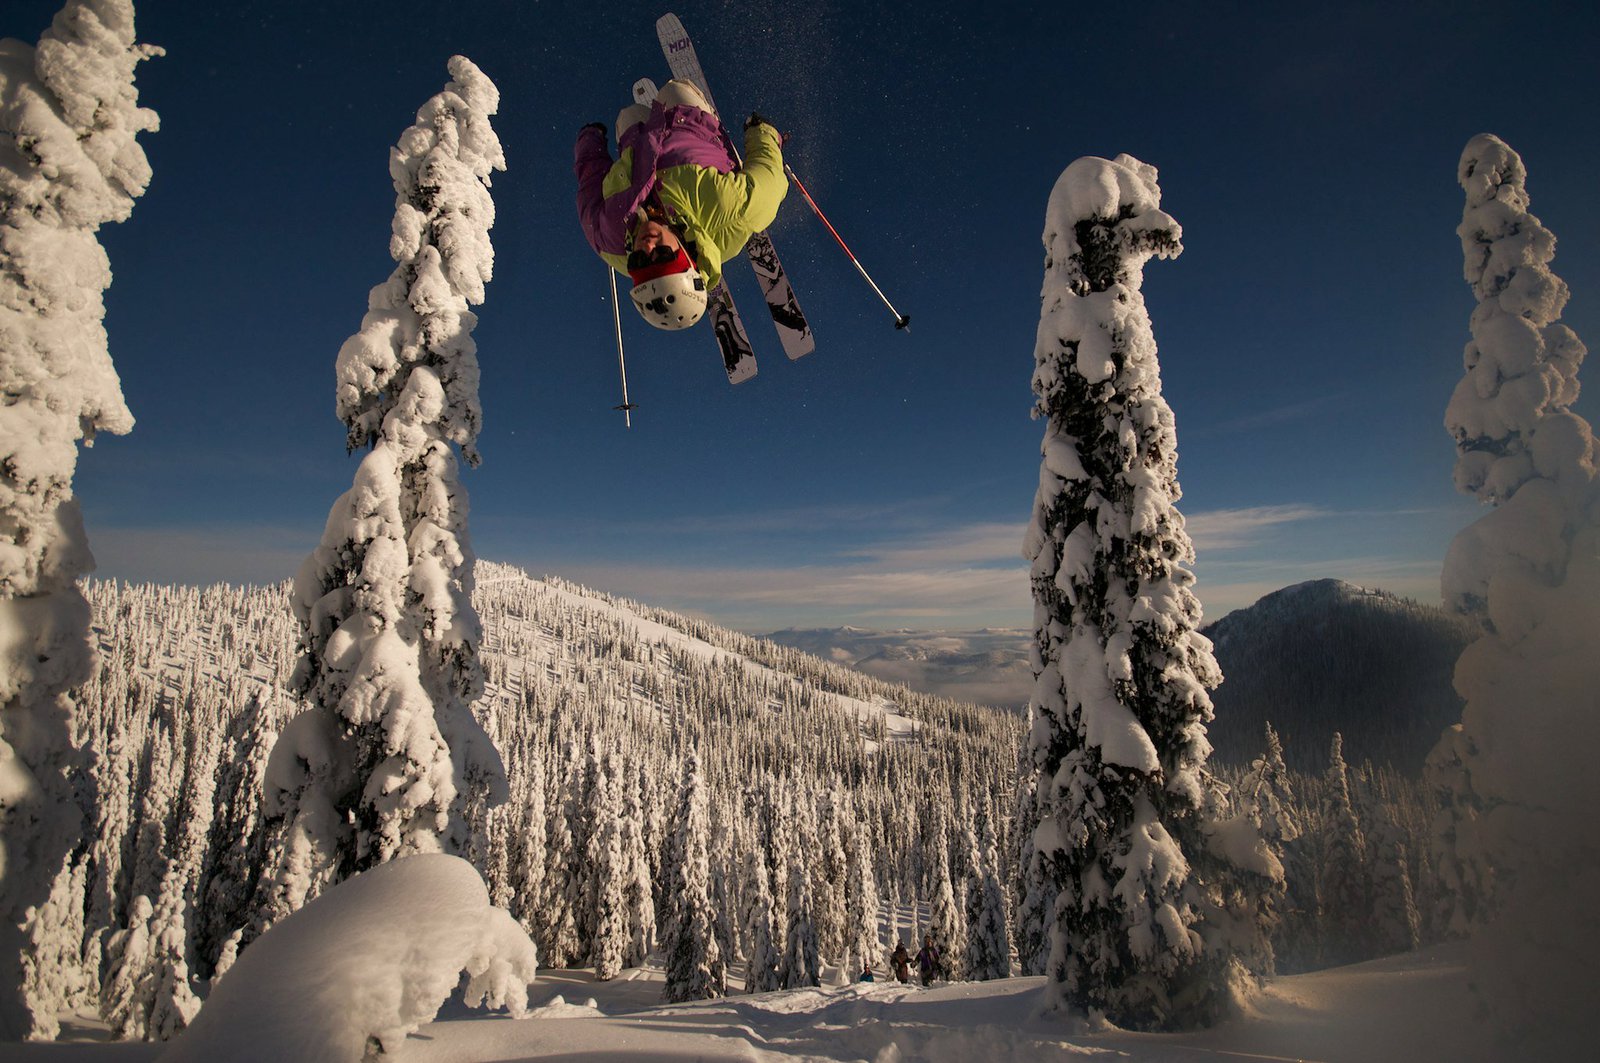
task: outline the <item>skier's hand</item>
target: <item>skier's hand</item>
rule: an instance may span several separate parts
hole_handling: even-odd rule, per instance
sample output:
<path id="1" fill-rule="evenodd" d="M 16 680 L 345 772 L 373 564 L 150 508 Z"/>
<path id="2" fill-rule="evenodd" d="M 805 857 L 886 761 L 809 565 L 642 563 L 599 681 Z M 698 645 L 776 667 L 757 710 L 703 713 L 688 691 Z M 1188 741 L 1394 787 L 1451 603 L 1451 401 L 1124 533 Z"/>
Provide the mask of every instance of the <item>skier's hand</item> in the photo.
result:
<path id="1" fill-rule="evenodd" d="M 766 125 L 774 130 L 778 137 L 780 146 L 786 145 L 788 138 L 788 134 L 779 131 L 775 125 L 757 112 L 752 112 L 744 127 L 746 131 L 758 125 Z"/>
<path id="2" fill-rule="evenodd" d="M 607 133 L 608 128 L 604 122 L 596 121 L 587 124 L 583 126 L 580 132 L 593 128 L 599 130 L 603 136 Z"/>

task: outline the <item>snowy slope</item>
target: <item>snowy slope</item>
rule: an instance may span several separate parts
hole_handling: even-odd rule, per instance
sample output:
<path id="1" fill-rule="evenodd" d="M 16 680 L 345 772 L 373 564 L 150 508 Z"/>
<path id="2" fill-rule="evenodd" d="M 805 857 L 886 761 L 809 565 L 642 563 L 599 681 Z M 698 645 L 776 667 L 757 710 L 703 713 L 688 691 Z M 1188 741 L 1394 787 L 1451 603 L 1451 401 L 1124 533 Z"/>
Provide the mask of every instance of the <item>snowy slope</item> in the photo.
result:
<path id="1" fill-rule="evenodd" d="M 1180 1034 L 1138 1034 L 1039 1015 L 1042 978 L 1021 978 L 920 988 L 888 983 L 793 991 L 671 1007 L 652 1006 L 653 971 L 639 981 L 603 986 L 563 973 L 540 982 L 531 997 L 536 1009 L 526 1020 L 444 1021 L 427 1026 L 396 1060 L 400 1063 L 463 1063 L 470 1060 L 851 1060 L 971 1063 L 1083 1057 L 1140 1061 L 1181 1061 L 1238 1058 L 1365 1063 L 1447 1060 L 1465 1063 L 1501 1058 L 1470 1019 L 1470 1002 L 1459 948 L 1450 948 L 1275 980 L 1256 1003 L 1254 1012 L 1211 1030 Z"/>
<path id="2" fill-rule="evenodd" d="M 1271 981 L 1249 1013 L 1209 1030 L 1178 1034 L 1140 1034 L 1039 1015 L 1041 978 L 919 987 L 882 983 L 790 991 L 675 1006 L 660 1006 L 660 967 L 631 970 L 612 983 L 595 983 L 586 971 L 543 972 L 530 991 L 530 1014 L 519 1021 L 447 1005 L 439 1021 L 424 1026 L 391 1057 L 396 1063 L 514 1063 L 526 1060 L 643 1061 L 864 1060 L 879 1063 L 1003 1063 L 1078 1058 L 1160 1063 L 1238 1059 L 1332 1063 L 1486 1063 L 1517 1058 L 1475 1020 L 1460 945 Z M 5 1045 L 0 1057 L 20 1063 L 131 1063 L 158 1058 L 161 1046 L 82 1043 L 56 1045 Z M 69 1026 L 68 1036 L 96 1036 L 96 1030 Z"/>
<path id="3" fill-rule="evenodd" d="M 479 568 L 480 597 L 492 596 L 497 586 L 533 585 L 537 594 L 568 609 L 627 625 L 639 640 L 648 645 L 679 651 L 710 664 L 738 660 L 751 676 L 771 681 L 783 673 L 772 664 L 755 659 L 643 614 L 644 609 L 561 581 L 533 581 L 524 572 L 507 566 L 484 563 Z M 862 697 L 835 694 L 839 707 L 853 712 L 865 731 L 881 721 L 893 739 L 904 740 L 915 734 L 915 721 L 895 711 L 895 701 L 882 691 L 874 696 Z M 486 630 L 486 655 L 500 653 L 502 640 Z M 798 688 L 802 681 L 797 677 L 785 677 Z M 724 637 L 735 636 L 730 632 L 723 632 Z"/>

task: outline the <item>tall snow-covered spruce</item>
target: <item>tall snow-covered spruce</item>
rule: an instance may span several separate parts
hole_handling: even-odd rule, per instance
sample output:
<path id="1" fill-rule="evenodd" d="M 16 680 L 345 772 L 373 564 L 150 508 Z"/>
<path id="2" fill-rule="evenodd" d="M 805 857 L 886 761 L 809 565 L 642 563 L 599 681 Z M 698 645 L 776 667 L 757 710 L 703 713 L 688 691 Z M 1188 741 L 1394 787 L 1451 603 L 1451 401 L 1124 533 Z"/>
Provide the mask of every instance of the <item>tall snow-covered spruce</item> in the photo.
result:
<path id="1" fill-rule="evenodd" d="M 1556 239 L 1529 210 L 1525 168 L 1518 154 L 1494 136 L 1480 135 L 1468 142 L 1457 169 L 1466 198 L 1460 236 L 1467 280 L 1477 298 L 1464 355 L 1465 374 L 1448 404 L 1445 421 L 1457 444 L 1456 485 L 1496 508 L 1459 533 L 1447 553 L 1442 580 L 1445 604 L 1481 620 L 1483 633 L 1458 660 L 1454 684 L 1465 703 L 1461 725 L 1448 730 L 1429 761 L 1438 787 L 1458 798 L 1454 859 L 1477 860 L 1489 870 L 1492 914 L 1473 942 L 1472 980 L 1521 1055 L 1572 1059 L 1588 1048 L 1594 957 L 1600 950 L 1600 825 L 1593 813 L 1597 796 L 1591 753 L 1600 743 L 1600 652 L 1600 485 L 1592 426 L 1573 412 L 1585 346 L 1559 319 L 1569 296 L 1567 285 L 1549 270 Z"/>
<path id="2" fill-rule="evenodd" d="M 725 958 L 712 929 L 715 916 L 710 895 L 709 828 L 706 791 L 700 772 L 698 753 L 690 752 L 685 758 L 670 859 L 664 871 L 669 909 L 662 941 L 665 970 L 664 999 L 671 1003 L 720 997 L 726 994 Z"/>
<path id="3" fill-rule="evenodd" d="M 448 62 L 452 81 L 424 104 L 391 153 L 390 170 L 397 196 L 389 251 L 398 264 L 388 280 L 372 290 L 360 331 L 344 343 L 337 360 L 337 407 L 352 449 L 370 445 L 350 489 L 332 505 L 321 543 L 295 577 L 293 605 L 305 632 L 293 687 L 315 707 L 287 724 L 269 768 L 268 811 L 292 837 L 279 848 L 299 855 L 294 874 L 311 873 L 324 884 L 404 854 L 468 850 L 460 804 L 476 786 L 496 805 L 508 796 L 501 760 L 469 709 L 483 691 L 480 621 L 471 602 L 474 558 L 467 531 L 467 497 L 452 444 L 475 466 L 480 419 L 476 349 L 471 334 L 493 266 L 491 172 L 505 169 L 502 151 L 489 119 L 498 106 L 498 89 L 468 59 L 456 55 Z"/>
<path id="4" fill-rule="evenodd" d="M 1179 511 L 1174 416 L 1162 396 L 1155 343 L 1140 289 L 1145 262 L 1179 254 L 1181 227 L 1159 207 L 1157 171 L 1126 154 L 1115 159 L 1081 158 L 1066 169 L 1050 196 L 1044 236 L 1046 264 L 1033 379 L 1036 417 L 1045 420 L 1039 487 L 1025 545 L 1036 608 L 1030 748 L 1037 784 L 1031 875 L 1051 880 L 1058 891 L 1050 922 L 1049 993 L 1054 1006 L 1099 1010 L 1119 1026 L 1175 1029 L 1213 1020 L 1226 1000 L 1232 953 L 1224 940 L 1205 933 L 1207 845 L 1202 821 L 1212 783 L 1205 771 L 1210 690 L 1221 679 L 1191 586 L 1193 551 Z"/>
<path id="5" fill-rule="evenodd" d="M 82 835 L 81 810 L 67 773 L 72 761 L 67 693 L 90 677 L 89 608 L 75 581 L 94 567 L 72 486 L 79 441 L 91 446 L 96 433 L 127 433 L 133 426 L 109 352 L 102 293 L 112 281 L 109 261 L 95 234 L 103 224 L 126 220 L 152 174 L 136 135 L 158 128 L 156 113 L 139 105 L 133 77 L 138 63 L 162 50 L 136 43 L 131 0 L 69 0 L 35 47 L 14 39 L 0 40 L 0 388 L 6 399 L 0 406 L 0 1040 L 53 1033 L 54 1015 L 31 1016 L 22 995 L 22 923 L 49 924 L 29 917 L 29 906 L 45 904 L 68 848 Z"/>

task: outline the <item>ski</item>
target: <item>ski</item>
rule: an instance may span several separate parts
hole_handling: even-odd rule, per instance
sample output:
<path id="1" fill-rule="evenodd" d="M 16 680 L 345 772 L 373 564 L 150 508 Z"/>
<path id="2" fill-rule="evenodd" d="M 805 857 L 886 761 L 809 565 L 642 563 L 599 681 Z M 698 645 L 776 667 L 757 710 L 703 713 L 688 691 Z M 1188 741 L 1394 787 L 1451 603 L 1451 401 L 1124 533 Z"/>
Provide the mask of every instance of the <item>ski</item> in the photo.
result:
<path id="1" fill-rule="evenodd" d="M 708 302 L 714 335 L 723 359 L 730 384 L 738 384 L 756 375 L 757 367 L 755 356 L 749 339 L 732 298 L 724 282 L 720 281 L 708 294 Z"/>
<path id="2" fill-rule="evenodd" d="M 746 253 L 762 289 L 765 301 L 786 354 L 792 360 L 814 351 L 814 338 L 768 233 L 764 231 L 752 236 L 746 247 Z M 657 20 L 658 38 L 674 78 L 691 81 L 716 111 L 716 106 L 692 43 L 676 14 L 668 13 Z"/>
<path id="3" fill-rule="evenodd" d="M 756 375 L 757 366 L 753 348 L 739 314 L 725 283 L 721 282 L 708 293 L 708 305 L 713 331 L 730 383 L 736 385 Z M 648 106 L 653 103 L 658 93 L 658 88 L 650 78 L 640 78 L 632 87 L 634 102 Z"/>

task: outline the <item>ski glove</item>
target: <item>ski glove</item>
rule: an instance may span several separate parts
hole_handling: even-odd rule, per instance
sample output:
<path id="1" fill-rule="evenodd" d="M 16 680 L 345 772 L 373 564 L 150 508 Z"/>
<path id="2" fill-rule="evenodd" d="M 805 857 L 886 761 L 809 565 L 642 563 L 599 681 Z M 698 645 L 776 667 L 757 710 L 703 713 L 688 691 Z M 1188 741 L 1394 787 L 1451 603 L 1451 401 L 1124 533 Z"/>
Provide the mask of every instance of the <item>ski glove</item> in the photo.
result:
<path id="1" fill-rule="evenodd" d="M 581 128 L 584 130 L 591 128 L 597 129 L 603 134 L 608 133 L 608 126 L 602 122 L 596 121 L 587 124 Z"/>
<path id="2" fill-rule="evenodd" d="M 780 145 L 785 145 L 788 139 L 788 135 L 778 130 L 774 123 L 765 118 L 757 112 L 752 112 L 743 127 L 747 130 L 758 125 L 766 125 L 777 131 Z"/>

